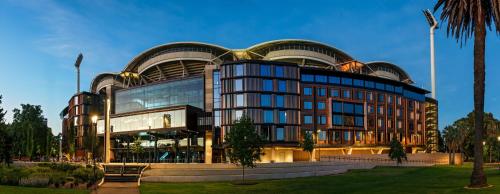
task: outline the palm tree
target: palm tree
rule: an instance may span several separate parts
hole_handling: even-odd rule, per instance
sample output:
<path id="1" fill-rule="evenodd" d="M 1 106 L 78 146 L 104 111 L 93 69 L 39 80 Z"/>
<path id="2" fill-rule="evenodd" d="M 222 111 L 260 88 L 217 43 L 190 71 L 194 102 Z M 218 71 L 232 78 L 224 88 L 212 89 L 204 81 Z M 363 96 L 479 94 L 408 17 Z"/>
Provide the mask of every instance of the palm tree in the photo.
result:
<path id="1" fill-rule="evenodd" d="M 475 123 L 474 127 L 475 131 L 474 148 L 474 166 L 470 181 L 470 187 L 483 187 L 487 186 L 487 180 L 483 170 L 483 144 L 482 146 L 484 126 L 483 123 L 485 78 L 485 50 L 486 26 L 491 29 L 492 22 L 496 27 L 496 32 L 500 33 L 500 0 L 438 0 L 433 10 L 435 11 L 442 7 L 442 11 L 440 18 L 443 22 L 447 20 L 447 34 L 458 40 L 465 40 L 474 35 L 474 109 Z"/>

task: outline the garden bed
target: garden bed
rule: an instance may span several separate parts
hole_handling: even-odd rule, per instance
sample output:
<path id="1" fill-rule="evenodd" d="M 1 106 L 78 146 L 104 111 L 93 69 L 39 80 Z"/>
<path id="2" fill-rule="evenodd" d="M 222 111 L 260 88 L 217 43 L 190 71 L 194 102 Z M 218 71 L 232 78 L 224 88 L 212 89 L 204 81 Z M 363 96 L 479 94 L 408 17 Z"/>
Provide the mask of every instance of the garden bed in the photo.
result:
<path id="1" fill-rule="evenodd" d="M 0 166 L 0 184 L 7 185 L 33 187 L 65 188 L 86 189 L 95 188 L 98 181 L 102 179 L 104 173 L 99 169 L 95 167 L 95 176 L 94 173 L 94 168 L 91 166 L 83 166 L 66 163 L 40 163 L 35 166 L 29 167 L 14 167 Z"/>

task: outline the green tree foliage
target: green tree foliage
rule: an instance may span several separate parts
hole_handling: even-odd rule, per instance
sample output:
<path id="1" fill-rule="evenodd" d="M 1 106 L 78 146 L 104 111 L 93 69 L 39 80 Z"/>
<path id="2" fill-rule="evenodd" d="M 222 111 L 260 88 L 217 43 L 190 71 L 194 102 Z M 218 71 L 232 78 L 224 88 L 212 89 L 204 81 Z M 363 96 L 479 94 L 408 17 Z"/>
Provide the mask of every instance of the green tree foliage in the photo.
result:
<path id="1" fill-rule="evenodd" d="M 437 130 L 438 145 L 437 146 L 438 152 L 444 152 L 445 150 L 445 148 L 443 136 L 440 130 Z"/>
<path id="2" fill-rule="evenodd" d="M 8 165 L 12 162 L 11 158 L 12 152 L 12 143 L 13 141 L 12 136 L 8 130 L 8 126 L 5 121 L 5 119 L 6 111 L 0 106 L 0 163 L 5 163 Z M 2 97 L 0 94 L 0 105 L 2 104 Z"/>
<path id="3" fill-rule="evenodd" d="M 36 158 L 41 159 L 45 159 L 49 157 L 52 144 L 53 136 L 51 130 L 47 125 L 47 120 L 42 114 L 43 112 L 40 105 L 21 104 L 21 109 L 14 109 L 13 112 L 14 114 L 13 121 L 10 127 L 14 139 L 17 139 L 13 144 L 13 152 L 19 156 L 23 157 L 27 157 L 30 159 L 34 159 Z"/>
<path id="4" fill-rule="evenodd" d="M 257 133 L 252 120 L 248 116 L 244 115 L 240 119 L 235 121 L 233 126 L 231 127 L 230 132 L 226 135 L 225 140 L 227 144 L 227 153 L 230 159 L 231 163 L 242 166 L 243 180 L 244 182 L 244 171 L 245 167 L 250 167 L 252 168 L 256 166 L 256 161 L 260 161 L 260 156 L 263 155 L 263 146 L 264 142 L 260 135 Z"/>
<path id="5" fill-rule="evenodd" d="M 407 157 L 404 149 L 401 143 L 395 138 L 393 138 L 390 143 L 389 158 L 390 156 L 391 160 L 396 160 L 398 165 L 401 164 L 403 159 L 407 161 Z"/>
<path id="6" fill-rule="evenodd" d="M 304 139 L 301 145 L 302 149 L 305 151 L 309 153 L 310 159 L 311 161 L 312 159 L 312 153 L 314 149 L 314 143 L 313 138 L 311 133 L 304 132 Z"/>
<path id="7" fill-rule="evenodd" d="M 140 154 L 144 153 L 144 149 L 141 145 L 142 142 L 141 141 L 140 137 L 134 137 L 134 140 L 132 146 L 131 144 L 131 149 L 132 153 L 136 155 L 136 156 L 136 158 L 140 158 L 137 155 Z"/>

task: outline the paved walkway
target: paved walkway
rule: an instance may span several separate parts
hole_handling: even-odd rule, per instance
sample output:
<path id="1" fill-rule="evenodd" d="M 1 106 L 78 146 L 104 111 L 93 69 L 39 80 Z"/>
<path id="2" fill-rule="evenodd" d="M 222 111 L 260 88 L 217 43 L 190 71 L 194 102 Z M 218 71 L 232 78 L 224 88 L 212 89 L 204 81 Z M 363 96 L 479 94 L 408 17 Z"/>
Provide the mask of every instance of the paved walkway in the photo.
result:
<path id="1" fill-rule="evenodd" d="M 109 183 L 105 183 L 99 187 L 96 191 L 92 192 L 92 194 L 140 194 L 139 189 L 137 185 L 137 182 L 107 182 Z"/>

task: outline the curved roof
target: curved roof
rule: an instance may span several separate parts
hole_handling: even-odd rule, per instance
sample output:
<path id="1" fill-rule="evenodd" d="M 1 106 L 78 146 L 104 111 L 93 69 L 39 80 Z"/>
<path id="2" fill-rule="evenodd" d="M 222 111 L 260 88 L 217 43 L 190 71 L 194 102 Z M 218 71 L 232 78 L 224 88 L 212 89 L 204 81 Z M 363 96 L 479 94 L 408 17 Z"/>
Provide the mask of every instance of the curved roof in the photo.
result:
<path id="1" fill-rule="evenodd" d="M 301 39 L 281 39 L 279 40 L 274 40 L 261 43 L 252 46 L 247 49 L 247 50 L 252 51 L 256 51 L 261 49 L 270 47 L 274 45 L 290 43 L 303 44 L 307 44 L 314 45 L 326 48 L 326 49 L 330 50 L 338 56 L 340 56 L 344 61 L 354 60 L 354 58 L 345 52 L 339 49 L 329 45 L 319 42 L 309 40 Z"/>
<path id="2" fill-rule="evenodd" d="M 108 76 L 115 76 L 119 75 L 119 73 L 105 72 L 106 73 L 101 73 L 99 74 L 95 77 L 94 78 L 91 83 L 91 87 L 90 90 L 95 93 L 96 92 L 95 90 L 97 86 L 101 81 L 104 78 Z"/>
<path id="3" fill-rule="evenodd" d="M 125 72 L 129 71 L 133 71 L 142 60 L 148 56 L 155 53 L 165 49 L 178 47 L 189 46 L 196 46 L 207 47 L 212 48 L 221 52 L 222 53 L 226 52 L 231 51 L 230 49 L 217 45 L 213 44 L 198 42 L 172 42 L 174 43 L 170 43 L 157 46 L 151 48 L 141 53 L 136 56 L 128 63 L 123 71 Z"/>
<path id="4" fill-rule="evenodd" d="M 373 62 L 368 62 L 364 64 L 366 65 L 373 69 L 375 66 L 375 68 L 381 66 L 387 67 L 392 69 L 396 71 L 400 75 L 400 79 L 399 81 L 410 83 L 414 83 L 408 73 L 398 66 L 392 63 L 384 61 L 371 61 Z"/>

